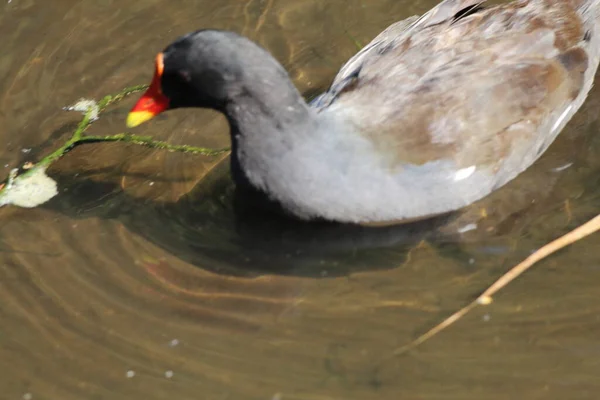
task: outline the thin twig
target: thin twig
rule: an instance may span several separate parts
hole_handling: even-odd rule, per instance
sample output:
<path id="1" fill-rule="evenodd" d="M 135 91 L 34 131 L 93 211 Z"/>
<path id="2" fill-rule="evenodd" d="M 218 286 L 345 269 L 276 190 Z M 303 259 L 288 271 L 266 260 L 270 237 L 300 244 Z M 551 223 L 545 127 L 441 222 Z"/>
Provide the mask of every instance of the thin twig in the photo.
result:
<path id="1" fill-rule="evenodd" d="M 412 342 L 394 351 L 391 356 L 397 356 L 407 352 L 422 344 L 453 324 L 477 306 L 490 304 L 492 301 L 492 296 L 526 271 L 536 263 L 559 250 L 588 236 L 600 229 L 600 214 L 589 221 L 566 234 L 542 247 L 528 257 L 510 270 L 496 281 L 476 299 L 469 304 L 453 314 L 442 322 L 420 336 Z"/>

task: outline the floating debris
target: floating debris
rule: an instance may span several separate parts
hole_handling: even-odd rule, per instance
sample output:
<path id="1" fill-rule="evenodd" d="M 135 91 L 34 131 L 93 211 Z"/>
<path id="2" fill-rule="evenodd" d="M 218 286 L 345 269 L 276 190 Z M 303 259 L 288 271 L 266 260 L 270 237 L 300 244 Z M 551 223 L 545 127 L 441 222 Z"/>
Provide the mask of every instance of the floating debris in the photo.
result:
<path id="1" fill-rule="evenodd" d="M 46 175 L 46 166 L 41 165 L 33 168 L 24 174 L 17 176 L 18 169 L 11 170 L 5 187 L 0 192 L 0 207 L 11 204 L 23 208 L 31 208 L 36 207 L 46 202 L 58 194 L 57 185 L 55 181 Z"/>
<path id="2" fill-rule="evenodd" d="M 566 164 L 552 169 L 551 171 L 554 172 L 561 172 L 569 168 L 575 164 L 571 162 Z"/>
<path id="3" fill-rule="evenodd" d="M 167 379 L 171 379 L 173 377 L 174 373 L 172 370 L 169 370 L 165 371 L 165 376 Z"/>
<path id="4" fill-rule="evenodd" d="M 467 225 L 466 225 L 458 229 L 458 233 L 465 233 L 474 230 L 476 230 L 478 226 L 474 223 L 472 223 Z"/>
<path id="5" fill-rule="evenodd" d="M 33 395 L 32 394 L 28 392 L 29 393 L 26 393 L 22 396 L 23 400 L 31 400 L 33 399 Z"/>
<path id="6" fill-rule="evenodd" d="M 64 110 L 69 111 L 76 111 L 81 112 L 84 114 L 91 110 L 90 117 L 90 121 L 92 122 L 97 120 L 99 116 L 99 108 L 98 104 L 95 100 L 82 98 L 76 103 L 70 106 L 64 107 Z"/>
<path id="7" fill-rule="evenodd" d="M 129 370 L 126 372 L 126 376 L 127 378 L 131 378 L 135 377 L 136 374 L 135 371 L 131 370 Z"/>
<path id="8" fill-rule="evenodd" d="M 170 347 L 177 347 L 175 346 L 179 345 L 179 341 L 178 339 L 174 339 L 170 341 L 169 344 Z"/>

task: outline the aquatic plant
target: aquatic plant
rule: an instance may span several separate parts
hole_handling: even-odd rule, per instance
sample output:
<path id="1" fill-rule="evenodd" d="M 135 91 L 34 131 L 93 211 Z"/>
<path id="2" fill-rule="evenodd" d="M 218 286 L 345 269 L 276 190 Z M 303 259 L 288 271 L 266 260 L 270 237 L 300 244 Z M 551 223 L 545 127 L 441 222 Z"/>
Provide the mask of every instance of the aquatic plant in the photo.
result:
<path id="1" fill-rule="evenodd" d="M 155 140 L 150 137 L 124 133 L 103 136 L 89 135 L 84 134 L 94 121 L 98 120 L 103 112 L 110 106 L 119 102 L 128 96 L 146 89 L 148 85 L 138 85 L 126 88 L 115 94 L 106 96 L 99 101 L 88 99 L 81 99 L 76 103 L 63 109 L 67 111 L 78 111 L 83 113 L 83 117 L 70 137 L 63 145 L 34 164 L 29 162 L 18 168 L 12 169 L 6 180 L 0 188 L 0 207 L 8 204 L 20 207 L 29 208 L 38 206 L 46 202 L 58 194 L 56 182 L 45 174 L 47 168 L 77 146 L 85 144 L 108 142 L 124 142 L 167 151 L 188 153 L 209 156 L 214 156 L 228 152 L 229 148 L 215 149 L 185 145 L 175 145 Z"/>

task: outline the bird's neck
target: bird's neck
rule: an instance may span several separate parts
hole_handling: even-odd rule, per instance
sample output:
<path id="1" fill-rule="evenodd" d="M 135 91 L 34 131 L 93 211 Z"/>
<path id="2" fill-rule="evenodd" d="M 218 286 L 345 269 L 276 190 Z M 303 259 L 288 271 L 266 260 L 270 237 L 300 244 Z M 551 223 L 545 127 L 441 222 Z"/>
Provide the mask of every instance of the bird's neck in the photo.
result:
<path id="1" fill-rule="evenodd" d="M 263 179 L 268 173 L 269 168 L 277 158 L 289 156 L 309 136 L 314 134 L 318 124 L 315 112 L 306 103 L 291 82 L 282 81 L 278 82 L 262 80 L 262 85 L 255 85 L 243 91 L 229 102 L 224 110 L 230 125 L 232 145 L 232 173 L 235 180 L 238 184 L 249 184 L 260 189 L 264 187 Z"/>
<path id="2" fill-rule="evenodd" d="M 233 96 L 225 107 L 225 113 L 231 125 L 239 134 L 250 137 L 258 135 L 266 140 L 265 136 L 284 136 L 296 133 L 298 129 L 314 118 L 314 114 L 295 87 L 287 77 L 276 77 L 280 79 L 270 78 L 269 80 L 257 78 Z"/>

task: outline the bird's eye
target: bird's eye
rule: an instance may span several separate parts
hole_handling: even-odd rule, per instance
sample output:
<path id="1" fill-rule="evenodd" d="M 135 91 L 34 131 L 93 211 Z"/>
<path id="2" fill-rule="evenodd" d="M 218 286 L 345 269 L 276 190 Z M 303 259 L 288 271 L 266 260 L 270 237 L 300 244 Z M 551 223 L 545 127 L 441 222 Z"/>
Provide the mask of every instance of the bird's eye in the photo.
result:
<path id="1" fill-rule="evenodd" d="M 179 70 L 179 76 L 186 82 L 190 82 L 191 80 L 191 75 L 189 71 L 187 70 Z"/>

